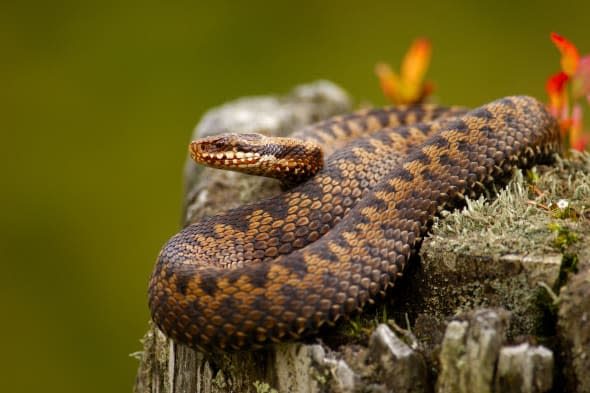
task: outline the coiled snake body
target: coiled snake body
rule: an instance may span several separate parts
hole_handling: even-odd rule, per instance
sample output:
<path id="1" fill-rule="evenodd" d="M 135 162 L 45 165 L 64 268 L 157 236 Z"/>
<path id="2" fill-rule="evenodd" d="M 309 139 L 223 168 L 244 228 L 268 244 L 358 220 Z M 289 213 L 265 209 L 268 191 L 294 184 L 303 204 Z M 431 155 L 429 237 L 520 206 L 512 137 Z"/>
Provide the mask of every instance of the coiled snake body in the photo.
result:
<path id="1" fill-rule="evenodd" d="M 295 339 L 312 334 L 322 325 L 355 312 L 384 292 L 399 276 L 435 214 L 442 209 L 460 206 L 465 196 L 476 196 L 492 185 L 505 183 L 514 167 L 528 167 L 551 160 L 552 154 L 560 149 L 558 125 L 541 103 L 529 97 L 506 97 L 466 113 L 459 109 L 423 106 L 367 111 L 330 120 L 296 134 L 300 138 L 331 143 L 337 137 L 369 133 L 333 153 L 315 176 L 276 197 L 244 206 L 190 225 L 169 240 L 160 253 L 149 284 L 149 305 L 153 319 L 159 328 L 175 340 L 201 350 L 223 349 L 228 350 L 253 349 L 272 343 Z M 248 167 L 252 152 L 234 151 L 230 153 L 205 155 Z M 286 166 L 291 173 L 312 172 L 318 169 L 307 163 L 298 166 L 287 159 Z"/>

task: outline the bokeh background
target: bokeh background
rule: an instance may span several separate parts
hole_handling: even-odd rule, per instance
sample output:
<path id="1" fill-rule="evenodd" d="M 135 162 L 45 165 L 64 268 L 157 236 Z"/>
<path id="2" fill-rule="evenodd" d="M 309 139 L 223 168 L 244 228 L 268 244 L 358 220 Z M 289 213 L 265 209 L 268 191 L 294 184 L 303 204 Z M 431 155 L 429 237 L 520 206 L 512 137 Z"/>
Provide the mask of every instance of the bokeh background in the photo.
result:
<path id="1" fill-rule="evenodd" d="M 0 6 L 0 107 L 1 115 L 0 166 L 2 173 L 0 192 L 0 338 L 0 392 L 130 392 L 139 362 L 128 355 L 139 350 L 149 317 L 146 304 L 146 282 L 161 244 L 178 229 L 182 194 L 181 171 L 191 130 L 205 110 L 239 96 L 288 92 L 294 85 L 326 77 L 348 90 L 356 102 L 385 103 L 372 70 L 376 61 L 388 61 L 396 67 L 412 39 L 421 36 L 430 37 L 434 52 L 428 78 L 435 81 L 437 99 L 442 103 L 476 105 L 501 96 L 525 92 L 545 100 L 544 85 L 546 77 L 559 69 L 559 56 L 548 35 L 555 30 L 575 42 L 583 53 L 590 52 L 589 1 L 457 1 L 451 4 L 439 1 L 377 2 L 340 0 L 277 2 L 216 0 L 211 2 L 187 1 L 4 1 Z"/>

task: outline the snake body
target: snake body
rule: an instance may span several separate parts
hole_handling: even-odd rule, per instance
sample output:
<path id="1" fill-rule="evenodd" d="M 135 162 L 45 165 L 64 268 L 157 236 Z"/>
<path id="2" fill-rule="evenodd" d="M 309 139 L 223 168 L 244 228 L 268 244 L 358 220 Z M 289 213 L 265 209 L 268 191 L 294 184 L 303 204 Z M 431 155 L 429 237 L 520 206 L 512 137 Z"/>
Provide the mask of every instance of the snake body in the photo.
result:
<path id="1" fill-rule="evenodd" d="M 462 205 L 465 196 L 475 197 L 491 186 L 506 182 L 515 167 L 526 167 L 551 161 L 552 155 L 560 149 L 558 125 L 542 104 L 529 97 L 506 97 L 465 113 L 460 110 L 424 106 L 366 111 L 331 120 L 296 133 L 297 137 L 334 146 L 332 140 L 369 133 L 331 154 L 320 171 L 309 180 L 269 200 L 252 203 L 189 225 L 165 244 L 157 260 L 149 285 L 149 305 L 153 319 L 161 330 L 176 341 L 204 351 L 254 349 L 273 343 L 296 339 L 313 334 L 325 323 L 332 324 L 339 318 L 354 313 L 383 293 L 401 274 L 410 256 L 416 249 L 434 215 L 441 210 Z"/>

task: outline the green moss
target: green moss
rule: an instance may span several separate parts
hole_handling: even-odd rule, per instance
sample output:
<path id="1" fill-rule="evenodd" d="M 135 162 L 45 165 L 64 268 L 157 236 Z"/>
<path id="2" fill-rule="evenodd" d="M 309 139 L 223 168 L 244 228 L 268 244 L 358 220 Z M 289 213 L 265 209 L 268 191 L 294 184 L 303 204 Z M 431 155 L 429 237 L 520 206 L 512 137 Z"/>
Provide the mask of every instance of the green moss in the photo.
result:
<path id="1" fill-rule="evenodd" d="M 367 310 L 361 314 L 354 315 L 348 319 L 343 323 L 339 325 L 338 332 L 342 335 L 349 337 L 353 342 L 362 343 L 366 343 L 369 337 L 380 323 L 387 324 L 391 321 L 388 319 L 387 304 L 381 304 L 380 306 Z"/>
<path id="2" fill-rule="evenodd" d="M 573 231 L 569 228 L 556 223 L 549 224 L 549 229 L 554 232 L 556 236 L 552 242 L 553 247 L 560 250 L 565 250 L 569 246 L 574 244 L 579 241 L 579 236 Z"/>
<path id="3" fill-rule="evenodd" d="M 316 381 L 321 385 L 325 385 L 329 382 L 330 374 L 329 370 L 325 369 L 323 371 L 315 370 L 313 370 L 313 376 Z"/>
<path id="4" fill-rule="evenodd" d="M 555 298 L 550 288 L 536 287 L 532 293 L 532 302 L 538 311 L 535 320 L 536 327 L 535 331 L 536 333 L 535 338 L 541 343 L 549 343 L 556 332 L 556 326 L 558 309 L 558 305 L 555 301 Z"/>
<path id="5" fill-rule="evenodd" d="M 563 255 L 558 278 L 553 288 L 546 285 L 542 287 L 535 288 L 533 292 L 533 302 L 540 313 L 537 319 L 536 337 L 540 344 L 551 346 L 553 337 L 556 333 L 556 329 L 558 316 L 559 300 L 558 294 L 559 290 L 566 283 L 568 274 L 577 272 L 578 258 L 577 254 L 565 252 Z M 563 233 L 564 240 L 559 242 L 559 247 L 564 248 L 566 243 L 571 242 L 576 243 L 578 239 L 574 240 L 570 239 L 571 234 Z M 562 227 L 553 229 L 556 231 L 564 231 Z"/>
<path id="6" fill-rule="evenodd" d="M 578 214 L 575 209 L 571 208 L 566 200 L 561 200 L 557 202 L 558 207 L 554 209 L 553 216 L 555 218 L 564 220 L 569 219 L 570 219 L 574 220 L 578 218 Z M 564 207 L 559 207 L 560 202 L 561 203 L 568 204 Z"/>
<path id="7" fill-rule="evenodd" d="M 212 382 L 212 387 L 214 387 L 220 391 L 224 391 L 228 390 L 228 385 L 226 379 L 225 374 L 223 370 L 219 370 L 212 379 L 211 384 Z"/>
<path id="8" fill-rule="evenodd" d="M 567 278 L 569 274 L 574 273 L 574 274 L 578 272 L 578 258 L 577 254 L 569 253 L 564 253 L 563 257 L 558 278 L 555 289 L 557 290 L 563 286 L 566 282 Z"/>
<path id="9" fill-rule="evenodd" d="M 265 382 L 255 381 L 253 384 L 255 388 L 257 393 L 278 393 L 278 391 L 270 386 L 269 384 Z"/>
<path id="10" fill-rule="evenodd" d="M 369 336 L 379 323 L 377 318 L 371 318 L 368 312 L 367 313 L 355 315 L 343 323 L 339 325 L 338 333 L 348 337 L 355 342 L 363 342 L 367 340 Z"/>
<path id="11" fill-rule="evenodd" d="M 529 170 L 527 170 L 526 175 L 528 183 L 533 185 L 539 182 L 540 178 L 540 177 L 536 169 L 536 167 L 533 168 Z"/>

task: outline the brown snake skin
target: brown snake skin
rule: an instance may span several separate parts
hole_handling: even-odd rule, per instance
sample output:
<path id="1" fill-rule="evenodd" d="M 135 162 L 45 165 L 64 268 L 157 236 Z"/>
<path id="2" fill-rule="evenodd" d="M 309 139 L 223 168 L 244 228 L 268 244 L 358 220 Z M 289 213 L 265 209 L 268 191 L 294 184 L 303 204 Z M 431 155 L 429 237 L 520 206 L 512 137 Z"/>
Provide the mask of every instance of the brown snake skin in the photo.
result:
<path id="1" fill-rule="evenodd" d="M 530 97 L 506 97 L 456 117 L 431 120 L 446 114 L 461 114 L 460 110 L 423 106 L 367 111 L 327 121 L 298 133 L 298 137 L 326 142 L 336 137 L 372 133 L 350 143 L 327 158 L 324 168 L 309 180 L 276 197 L 244 206 L 190 225 L 169 240 L 161 251 L 149 284 L 149 305 L 154 321 L 163 332 L 176 341 L 204 351 L 254 349 L 273 343 L 296 339 L 313 334 L 325 323 L 330 324 L 361 309 L 385 291 L 402 273 L 411 253 L 415 252 L 433 217 L 443 209 L 461 206 L 466 195 L 475 197 L 494 184 L 503 184 L 509 179 L 514 168 L 549 162 L 560 147 L 558 125 L 541 103 Z M 424 122 L 413 125 L 396 127 L 413 122 Z"/>

